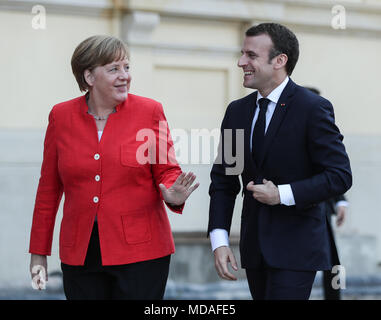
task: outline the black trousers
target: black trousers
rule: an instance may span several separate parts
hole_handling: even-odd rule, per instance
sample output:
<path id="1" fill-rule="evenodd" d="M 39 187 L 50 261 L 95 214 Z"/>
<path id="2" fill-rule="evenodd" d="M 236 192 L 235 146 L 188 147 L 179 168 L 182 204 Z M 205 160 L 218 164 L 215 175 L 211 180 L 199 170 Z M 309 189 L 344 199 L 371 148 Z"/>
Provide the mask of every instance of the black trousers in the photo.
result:
<path id="1" fill-rule="evenodd" d="M 246 273 L 251 294 L 254 300 L 308 300 L 310 296 L 316 273 L 316 271 L 297 271 L 273 268 L 267 265 L 262 256 L 262 262 L 260 267 L 255 269 L 246 269 Z"/>
<path id="2" fill-rule="evenodd" d="M 168 276 L 170 260 L 170 255 L 161 258 L 123 265 L 107 266 L 102 266 L 97 222 L 95 222 L 93 228 L 84 266 L 73 266 L 61 263 L 61 267 L 63 274 L 63 283 L 65 295 L 68 300 L 122 300 L 126 299 L 131 300 L 162 300 L 164 295 L 166 285 Z"/>
<path id="3" fill-rule="evenodd" d="M 323 284 L 324 300 L 340 300 L 341 298 L 341 293 L 340 288 L 336 289 L 332 286 L 332 281 L 336 275 L 337 274 L 332 273 L 331 270 L 325 270 L 327 271 L 323 271 Z"/>
<path id="4" fill-rule="evenodd" d="M 332 286 L 332 281 L 337 274 L 332 273 L 331 270 L 326 270 L 324 271 L 323 272 L 323 286 L 324 300 L 341 300 L 341 292 L 340 288 L 336 289 Z M 326 202 L 327 210 L 326 208 L 328 215 L 327 213 L 328 222 L 333 233 L 332 219 L 332 215 L 331 212 L 334 212 L 334 203 L 332 203 L 332 207 L 329 207 L 330 203 L 329 201 Z"/>

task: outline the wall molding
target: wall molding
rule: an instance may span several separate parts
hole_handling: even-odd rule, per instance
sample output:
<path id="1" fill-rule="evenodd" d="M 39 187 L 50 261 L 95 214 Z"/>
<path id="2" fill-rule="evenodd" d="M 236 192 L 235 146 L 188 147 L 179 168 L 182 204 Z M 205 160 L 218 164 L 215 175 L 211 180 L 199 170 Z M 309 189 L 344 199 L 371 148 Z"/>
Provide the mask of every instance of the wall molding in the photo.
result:
<path id="1" fill-rule="evenodd" d="M 30 13 L 34 5 L 41 5 L 45 7 L 47 14 L 51 13 L 55 14 L 97 17 L 112 17 L 115 10 L 114 5 L 108 0 L 0 0 L 0 11 L 13 11 Z"/>
<path id="2" fill-rule="evenodd" d="M 344 0 L 340 1 L 328 0 L 255 0 L 163 0 L 36 0 L 0 0 L 0 10 L 31 12 L 31 8 L 37 4 L 45 6 L 48 13 L 89 16 L 104 16 L 112 17 L 116 11 L 126 14 L 136 11 L 156 13 L 162 16 L 168 16 L 197 19 L 225 20 L 251 24 L 267 21 L 271 21 L 309 28 L 315 28 L 324 32 L 328 30 L 337 31 L 343 34 L 366 34 L 379 36 L 381 32 L 381 2 L 376 0 Z M 338 4 L 344 6 L 347 16 L 347 28 L 343 30 L 332 30 L 331 21 L 333 16 L 331 9 Z"/>
<path id="3" fill-rule="evenodd" d="M 336 5 L 341 5 L 345 8 L 347 17 L 347 30 L 339 30 L 343 32 L 366 31 L 381 33 L 381 2 L 374 0 L 345 0 L 341 1 L 327 0 L 258 0 L 254 1 L 246 0 L 158 0 L 154 1 L 148 0 L 123 0 L 124 8 L 130 10 L 145 10 L 158 12 L 163 16 L 168 16 L 233 21 L 252 24 L 265 21 L 272 21 L 282 23 L 333 30 L 331 26 L 331 20 L 334 15 L 331 10 Z"/>
<path id="4" fill-rule="evenodd" d="M 212 57 L 221 56 L 227 56 L 237 58 L 240 54 L 241 48 L 237 46 L 235 47 L 221 46 L 203 45 L 181 44 L 177 44 L 157 42 L 146 43 L 141 41 L 132 41 L 128 42 L 129 47 L 140 48 L 149 48 L 154 50 L 154 53 L 159 55 L 162 54 L 175 54 L 173 55 L 183 54 L 187 55 L 192 54 L 199 54 L 205 56 L 214 56 Z"/>

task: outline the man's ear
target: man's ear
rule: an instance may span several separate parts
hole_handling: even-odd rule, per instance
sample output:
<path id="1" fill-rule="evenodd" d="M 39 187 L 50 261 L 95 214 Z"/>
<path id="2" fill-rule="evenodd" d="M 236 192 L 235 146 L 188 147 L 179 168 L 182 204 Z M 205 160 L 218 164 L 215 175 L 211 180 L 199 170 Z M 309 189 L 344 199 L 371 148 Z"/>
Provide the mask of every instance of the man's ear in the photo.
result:
<path id="1" fill-rule="evenodd" d="M 288 56 L 287 55 L 282 53 L 283 54 L 280 54 L 273 59 L 275 59 L 275 63 L 274 66 L 276 69 L 280 69 L 286 66 L 288 60 Z"/>
<path id="2" fill-rule="evenodd" d="M 94 76 L 92 72 L 90 70 L 86 69 L 84 72 L 84 78 L 89 87 L 93 86 L 94 82 Z"/>

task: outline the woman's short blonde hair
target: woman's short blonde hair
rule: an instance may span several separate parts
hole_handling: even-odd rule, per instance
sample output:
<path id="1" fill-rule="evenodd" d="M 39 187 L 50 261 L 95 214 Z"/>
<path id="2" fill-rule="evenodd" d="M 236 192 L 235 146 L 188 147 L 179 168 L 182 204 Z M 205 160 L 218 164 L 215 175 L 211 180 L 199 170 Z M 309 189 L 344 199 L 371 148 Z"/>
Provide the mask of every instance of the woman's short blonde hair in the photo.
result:
<path id="1" fill-rule="evenodd" d="M 77 46 L 72 56 L 71 62 L 72 70 L 81 91 L 88 91 L 88 85 L 84 77 L 85 70 L 90 70 L 91 72 L 94 68 L 108 64 L 114 61 L 118 61 L 127 58 L 129 59 L 129 51 L 127 45 L 119 39 L 115 37 L 103 35 L 96 35 L 86 39 Z"/>

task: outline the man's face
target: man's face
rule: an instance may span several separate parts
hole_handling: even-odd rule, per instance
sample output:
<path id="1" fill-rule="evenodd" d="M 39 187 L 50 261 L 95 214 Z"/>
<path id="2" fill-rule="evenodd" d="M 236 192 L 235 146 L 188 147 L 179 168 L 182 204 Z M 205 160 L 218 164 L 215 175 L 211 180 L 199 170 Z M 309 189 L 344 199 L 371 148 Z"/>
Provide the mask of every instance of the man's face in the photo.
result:
<path id="1" fill-rule="evenodd" d="M 241 51 L 242 54 L 238 62 L 238 67 L 242 68 L 244 73 L 244 79 L 243 86 L 247 88 L 260 89 L 266 88 L 272 81 L 274 74 L 273 62 L 275 58 L 269 63 L 269 53 L 273 45 L 271 38 L 265 34 L 254 36 L 246 36 L 243 43 L 243 47 Z"/>

